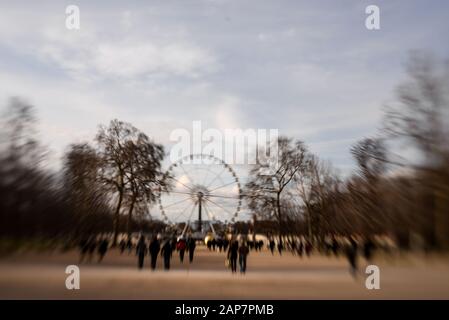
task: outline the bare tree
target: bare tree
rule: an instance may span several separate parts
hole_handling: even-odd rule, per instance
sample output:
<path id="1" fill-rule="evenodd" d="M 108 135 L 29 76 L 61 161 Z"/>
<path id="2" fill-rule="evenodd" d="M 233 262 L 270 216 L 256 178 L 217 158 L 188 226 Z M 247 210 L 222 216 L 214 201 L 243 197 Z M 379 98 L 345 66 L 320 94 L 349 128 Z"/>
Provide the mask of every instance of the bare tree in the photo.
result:
<path id="1" fill-rule="evenodd" d="M 309 155 L 306 164 L 305 170 L 296 176 L 295 181 L 295 192 L 299 197 L 305 209 L 307 225 L 307 232 L 308 236 L 312 241 L 314 234 L 323 236 L 332 229 L 326 216 L 329 211 L 326 207 L 333 205 L 330 201 L 330 194 L 335 191 L 335 186 L 338 182 L 338 178 L 335 172 L 329 163 L 321 161 L 316 155 Z"/>
<path id="2" fill-rule="evenodd" d="M 271 211 L 271 213 L 278 223 L 280 241 L 282 241 L 282 237 L 284 230 L 284 215 L 282 201 L 282 196 L 285 192 L 290 184 L 294 181 L 295 176 L 305 169 L 306 165 L 307 151 L 303 141 L 295 141 L 290 138 L 284 137 L 278 138 L 278 157 L 277 166 L 271 169 L 274 173 L 270 175 L 262 174 L 265 168 L 263 164 L 258 163 L 250 170 L 250 179 L 246 185 L 249 205 L 252 210 L 256 212 L 263 212 Z"/>
<path id="3" fill-rule="evenodd" d="M 87 143 L 71 144 L 64 156 L 63 170 L 64 176 L 64 187 L 65 197 L 70 211 L 77 217 L 75 226 L 76 230 L 75 234 L 78 238 L 102 231 L 104 232 L 109 231 L 108 225 L 109 221 L 110 208 L 108 204 L 108 192 L 101 183 L 99 174 L 100 170 L 101 160 L 95 149 Z"/>
<path id="4" fill-rule="evenodd" d="M 144 133 L 139 133 L 135 141 L 130 140 L 126 142 L 126 149 L 127 155 L 126 159 L 125 172 L 126 178 L 129 183 L 127 190 L 128 212 L 127 232 L 129 236 L 131 232 L 132 215 L 136 203 L 144 203 L 148 204 L 154 201 L 156 197 L 155 192 L 156 188 L 160 187 L 162 182 L 161 178 L 163 174 L 161 168 L 161 163 L 164 157 L 164 149 L 161 145 L 153 143 Z"/>
<path id="5" fill-rule="evenodd" d="M 449 130 L 449 92 L 449 63 L 439 65 L 430 54 L 422 52 L 414 52 L 407 65 L 408 80 L 397 88 L 397 102 L 388 107 L 384 120 L 384 129 L 389 137 L 402 139 L 413 143 L 425 156 L 427 167 L 439 166 L 448 162 L 449 146 L 448 142 Z"/>
<path id="6" fill-rule="evenodd" d="M 64 205 L 55 175 L 43 166 L 46 154 L 45 150 L 38 139 L 38 132 L 35 126 L 37 121 L 34 107 L 18 98 L 12 98 L 9 103 L 7 110 L 2 116 L 0 156 L 0 237 L 7 237 L 13 239 L 27 240 L 39 238 L 45 238 L 49 240 L 60 239 L 71 232 L 69 227 L 72 220 L 64 209 Z"/>
<path id="7" fill-rule="evenodd" d="M 148 137 L 130 124 L 116 120 L 112 120 L 107 128 L 101 126 L 96 138 L 99 148 L 99 153 L 102 161 L 101 168 L 101 176 L 105 185 L 110 187 L 117 196 L 117 202 L 114 214 L 114 237 L 113 244 L 116 244 L 119 231 L 120 212 L 124 200 L 128 200 L 128 232 L 130 232 L 132 213 L 136 202 L 145 199 L 152 201 L 154 197 L 153 188 L 158 182 L 158 178 L 160 174 L 160 164 L 164 154 L 162 146 L 156 144 L 150 141 Z"/>
<path id="8" fill-rule="evenodd" d="M 427 215 L 428 233 L 429 242 L 434 243 L 436 247 L 449 248 L 449 196 L 449 171 L 447 167 L 449 160 L 449 62 L 440 63 L 430 54 L 416 51 L 411 57 L 407 66 L 408 78 L 398 89 L 398 101 L 390 106 L 384 120 L 387 136 L 393 140 L 401 140 L 407 142 L 423 155 L 418 164 L 408 166 L 419 179 L 423 194 L 427 194 L 426 200 L 427 206 L 425 210 Z"/>
<path id="9" fill-rule="evenodd" d="M 120 231 L 120 212 L 126 189 L 129 182 L 126 178 L 127 153 L 126 142 L 136 137 L 137 129 L 130 124 L 116 120 L 112 120 L 108 127 L 101 126 L 96 138 L 99 149 L 99 154 L 101 158 L 101 167 L 100 172 L 103 183 L 115 193 L 117 194 L 117 202 L 114 213 L 114 232 L 113 245 L 116 245 L 119 231 Z"/>

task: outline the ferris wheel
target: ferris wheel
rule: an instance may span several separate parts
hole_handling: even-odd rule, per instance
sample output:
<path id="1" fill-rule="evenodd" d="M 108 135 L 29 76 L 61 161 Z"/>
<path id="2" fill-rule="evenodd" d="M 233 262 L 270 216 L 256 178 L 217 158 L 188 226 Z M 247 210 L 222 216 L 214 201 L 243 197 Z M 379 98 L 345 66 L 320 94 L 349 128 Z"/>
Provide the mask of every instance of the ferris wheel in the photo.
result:
<path id="1" fill-rule="evenodd" d="M 206 229 L 205 225 L 209 225 L 211 231 L 215 234 L 214 223 L 219 222 L 226 224 L 235 222 L 241 208 L 243 196 L 239 179 L 233 168 L 222 160 L 212 155 L 200 154 L 193 154 L 184 157 L 171 165 L 164 174 L 162 182 L 165 187 L 159 191 L 158 203 L 161 216 L 164 222 L 173 226 L 184 223 L 183 235 L 188 228 L 203 235 Z"/>

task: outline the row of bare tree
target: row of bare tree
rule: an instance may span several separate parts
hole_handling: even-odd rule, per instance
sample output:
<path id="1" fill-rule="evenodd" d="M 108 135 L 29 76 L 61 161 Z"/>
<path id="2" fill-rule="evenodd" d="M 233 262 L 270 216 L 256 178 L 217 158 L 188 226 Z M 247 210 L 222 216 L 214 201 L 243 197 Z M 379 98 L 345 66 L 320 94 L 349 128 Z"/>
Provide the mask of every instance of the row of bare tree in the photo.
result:
<path id="1" fill-rule="evenodd" d="M 299 235 L 307 236 L 311 241 L 321 241 L 330 235 L 388 235 L 394 238 L 403 246 L 419 242 L 429 248 L 449 248 L 449 109 L 449 64 L 439 64 L 427 55 L 419 53 L 413 56 L 408 67 L 408 80 L 398 88 L 396 101 L 387 108 L 381 131 L 376 136 L 359 141 L 351 150 L 357 165 L 357 170 L 343 179 L 329 163 L 321 160 L 309 151 L 303 142 L 287 137 L 281 137 L 278 142 L 278 163 L 272 175 L 266 175 L 266 169 L 261 163 L 252 167 L 245 193 L 247 202 L 259 221 L 271 221 L 277 225 L 276 233 L 280 236 Z M 0 238 L 18 238 L 69 239 L 100 232 L 113 232 L 115 244 L 119 233 L 150 228 L 164 228 L 162 223 L 150 225 L 148 220 L 140 219 L 155 199 L 155 193 L 162 185 L 161 163 L 164 157 L 164 148 L 130 124 L 113 119 L 108 126 L 100 126 L 94 142 L 70 145 L 64 156 L 62 169 L 55 172 L 44 167 L 46 151 L 36 138 L 35 121 L 32 107 L 18 99 L 13 99 L 1 125 L 0 156 Z"/>
<path id="2" fill-rule="evenodd" d="M 54 172 L 45 167 L 46 150 L 36 138 L 35 120 L 33 107 L 17 98 L 13 98 L 10 103 L 2 124 L 0 167 L 0 239 L 26 239 L 33 238 L 61 240 L 76 239 L 94 234 L 114 231 L 114 244 L 120 232 L 131 232 L 154 227 L 160 230 L 165 226 L 161 223 L 149 223 L 138 215 L 134 218 L 134 213 L 147 214 L 148 204 L 155 200 L 155 191 L 160 184 L 161 166 L 165 151 L 162 146 L 151 141 L 149 137 L 130 124 L 116 120 L 111 121 L 108 127 L 100 126 L 93 145 L 87 143 L 71 144 L 65 154 L 62 170 Z"/>
<path id="3" fill-rule="evenodd" d="M 388 235 L 397 241 L 401 247 L 408 247 L 412 244 L 427 248 L 449 249 L 449 64 L 440 62 L 428 54 L 416 51 L 411 57 L 407 68 L 408 80 L 398 87 L 395 103 L 387 106 L 380 132 L 374 137 L 362 139 L 351 148 L 358 170 L 342 180 L 330 164 L 320 160 L 308 150 L 303 142 L 285 137 L 279 138 L 279 161 L 274 174 L 270 176 L 262 174 L 263 165 L 256 165 L 252 170 L 247 186 L 247 197 L 250 208 L 260 217 L 276 221 L 279 236 L 298 234 L 305 235 L 313 241 L 319 241 L 330 235 Z"/>

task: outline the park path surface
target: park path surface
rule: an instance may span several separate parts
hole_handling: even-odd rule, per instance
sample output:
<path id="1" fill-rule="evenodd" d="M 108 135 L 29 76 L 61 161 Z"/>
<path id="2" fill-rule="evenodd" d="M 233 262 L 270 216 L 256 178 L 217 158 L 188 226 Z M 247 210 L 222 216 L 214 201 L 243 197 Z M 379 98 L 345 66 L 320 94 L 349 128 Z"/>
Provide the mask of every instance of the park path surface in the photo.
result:
<path id="1" fill-rule="evenodd" d="M 380 267 L 380 290 L 368 290 L 365 286 L 366 275 L 364 273 L 366 262 L 360 261 L 361 271 L 355 279 L 349 275 L 347 263 L 343 256 L 339 258 L 317 255 L 313 255 L 309 258 L 300 258 L 289 253 L 271 255 L 268 251 L 252 252 L 248 258 L 248 272 L 244 275 L 230 273 L 224 266 L 225 253 L 211 252 L 203 247 L 198 247 L 193 264 L 187 262 L 180 263 L 177 253 L 173 254 L 172 268 L 169 272 L 162 270 L 162 262 L 159 257 L 157 271 L 151 272 L 147 258 L 143 270 L 137 270 L 137 260 L 133 253 L 120 255 L 117 250 L 110 250 L 101 264 L 95 262 L 78 264 L 78 255 L 75 251 L 62 254 L 17 254 L 3 258 L 0 262 L 0 299 L 7 299 L 449 299 L 449 261 L 444 257 L 426 257 L 419 255 L 389 258 L 381 257 L 372 262 Z M 79 265 L 81 274 L 80 290 L 67 290 L 65 286 L 65 267 L 72 264 Z"/>

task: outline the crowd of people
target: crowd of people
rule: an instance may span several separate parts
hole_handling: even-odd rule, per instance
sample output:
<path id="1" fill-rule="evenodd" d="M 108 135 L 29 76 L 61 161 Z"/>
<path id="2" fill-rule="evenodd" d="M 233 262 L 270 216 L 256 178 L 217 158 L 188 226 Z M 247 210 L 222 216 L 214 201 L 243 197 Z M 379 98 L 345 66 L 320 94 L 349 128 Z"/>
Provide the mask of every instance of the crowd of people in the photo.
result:
<path id="1" fill-rule="evenodd" d="M 247 257 L 251 251 L 262 251 L 264 243 L 273 256 L 276 250 L 280 256 L 284 251 L 302 257 L 311 255 L 312 251 L 316 250 L 323 254 L 336 256 L 343 255 L 347 258 L 351 274 L 356 276 L 358 271 L 358 256 L 362 255 L 367 261 L 371 260 L 373 253 L 377 246 L 374 240 L 369 237 L 358 239 L 351 237 L 337 238 L 333 236 L 325 239 L 317 244 L 303 238 L 292 238 L 281 241 L 276 241 L 271 237 L 265 242 L 261 240 L 257 241 L 250 241 L 242 236 L 238 241 L 236 236 L 229 240 L 225 238 L 214 238 L 206 241 L 206 246 L 210 251 L 225 252 L 226 256 L 225 263 L 232 273 L 236 273 L 238 265 L 241 274 L 245 274 L 247 267 Z M 143 269 L 146 257 L 149 257 L 151 270 L 156 270 L 159 255 L 163 260 L 163 269 L 169 271 L 174 252 L 178 253 L 180 263 L 183 263 L 187 252 L 189 263 L 193 263 L 196 245 L 196 240 L 190 237 L 180 236 L 163 237 L 154 235 L 147 239 L 144 235 L 140 235 L 137 242 L 133 242 L 132 237 L 122 239 L 119 244 L 120 255 L 126 252 L 130 254 L 135 250 L 138 269 Z M 97 261 L 101 263 L 110 246 L 109 237 L 92 237 L 81 240 L 79 244 L 80 256 L 80 263 L 94 261 L 94 254 L 98 255 Z"/>
<path id="2" fill-rule="evenodd" d="M 161 241 L 157 236 L 153 236 L 148 245 L 144 235 L 141 235 L 136 246 L 136 254 L 138 257 L 138 268 L 142 270 L 147 253 L 149 253 L 150 259 L 151 269 L 156 270 L 157 259 L 159 255 L 163 258 L 163 264 L 164 270 L 170 270 L 170 263 L 173 256 L 173 252 L 178 251 L 180 262 L 183 263 L 184 261 L 185 252 L 187 251 L 189 255 L 189 263 L 193 262 L 196 245 L 196 240 L 189 237 L 176 239 L 176 237 L 168 238 Z"/>
<path id="3" fill-rule="evenodd" d="M 107 237 L 103 237 L 97 241 L 96 237 L 91 237 L 86 239 L 82 239 L 79 244 L 80 256 L 80 263 L 93 261 L 95 253 L 99 254 L 98 255 L 98 262 L 101 262 L 106 254 L 109 248 L 109 241 Z"/>
<path id="4" fill-rule="evenodd" d="M 311 241 L 302 238 L 294 239 L 288 239 L 284 241 L 276 241 L 272 238 L 269 239 L 268 247 L 273 256 L 277 247 L 278 254 L 282 256 L 282 252 L 287 251 L 294 255 L 301 257 L 305 256 L 309 257 L 314 250 L 326 255 L 332 255 L 337 256 L 344 255 L 348 261 L 350 269 L 350 273 L 354 276 L 356 276 L 358 272 L 358 257 L 362 256 L 366 261 L 370 262 L 374 252 L 378 246 L 372 237 L 357 238 L 353 236 L 336 238 L 335 236 L 326 237 L 323 241 L 316 241 L 314 246 Z"/>
<path id="5" fill-rule="evenodd" d="M 207 241 L 206 245 L 209 250 L 210 251 L 227 252 L 228 248 L 230 244 L 230 240 L 229 240 L 225 238 L 213 238 L 208 241 Z M 255 241 L 245 240 L 246 244 L 250 250 L 262 251 L 264 245 L 264 241 L 263 240 Z"/>

